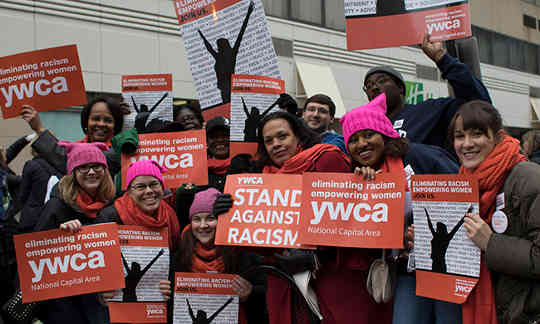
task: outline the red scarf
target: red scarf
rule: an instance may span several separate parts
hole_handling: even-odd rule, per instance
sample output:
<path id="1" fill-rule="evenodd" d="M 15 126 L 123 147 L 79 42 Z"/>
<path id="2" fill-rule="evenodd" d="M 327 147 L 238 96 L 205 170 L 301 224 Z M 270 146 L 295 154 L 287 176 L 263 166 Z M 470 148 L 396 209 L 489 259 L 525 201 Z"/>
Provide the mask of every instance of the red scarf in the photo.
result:
<path id="1" fill-rule="evenodd" d="M 95 219 L 99 211 L 103 209 L 105 205 L 104 201 L 95 200 L 83 190 L 79 190 L 76 199 L 76 203 L 81 209 L 86 216 L 92 219 Z"/>
<path id="2" fill-rule="evenodd" d="M 89 138 L 88 140 L 88 136 L 83 137 L 85 138 L 75 141 L 75 143 L 90 143 Z M 104 142 L 107 146 L 109 148 L 113 147 L 112 146 L 111 139 L 110 137 L 106 142 Z"/>
<path id="3" fill-rule="evenodd" d="M 272 174 L 276 173 L 293 174 L 300 174 L 306 171 L 311 170 L 317 161 L 324 153 L 328 152 L 335 151 L 339 152 L 343 154 L 345 159 L 349 160 L 348 158 L 337 146 L 329 144 L 317 144 L 312 147 L 308 149 L 300 151 L 300 152 L 290 158 L 279 168 L 273 165 L 268 165 L 263 168 L 263 173 L 268 173 Z"/>
<path id="4" fill-rule="evenodd" d="M 163 201 L 161 201 L 155 215 L 154 216 L 144 213 L 135 203 L 128 193 L 127 191 L 122 197 L 117 199 L 114 203 L 114 206 L 118 213 L 123 224 L 128 225 L 136 225 L 149 227 L 151 228 L 160 229 L 166 226 L 168 227 L 168 232 L 169 248 L 173 251 L 180 234 L 180 226 L 175 212 L 168 204 Z"/>
<path id="5" fill-rule="evenodd" d="M 222 256 L 217 256 L 217 250 L 215 246 L 210 249 L 203 247 L 197 239 L 192 259 L 191 272 L 198 273 L 208 273 L 210 270 L 211 272 L 224 273 L 225 271 L 225 264 Z M 192 235 L 192 229 L 191 224 L 188 224 L 182 232 L 182 238 L 185 235 Z"/>
<path id="6" fill-rule="evenodd" d="M 211 158 L 212 159 L 208 159 L 208 168 L 209 172 L 220 175 L 225 174 L 231 162 L 231 158 L 223 159 L 224 160 L 219 159 L 215 159 Z"/>
<path id="7" fill-rule="evenodd" d="M 520 148 L 519 141 L 505 134 L 504 135 L 503 141 L 495 146 L 493 150 L 480 164 L 476 169 L 466 169 L 462 165 L 458 173 L 477 178 L 479 183 L 480 199 L 480 216 L 489 224 L 496 206 L 496 196 L 500 191 L 508 175 L 513 167 L 526 159 L 520 152 Z M 494 298 L 494 294 L 490 272 L 486 266 L 482 255 L 479 281 L 476 286 L 472 291 L 467 300 L 462 306 L 463 316 L 463 324 L 472 324 L 476 323 L 497 324 L 496 310 Z"/>

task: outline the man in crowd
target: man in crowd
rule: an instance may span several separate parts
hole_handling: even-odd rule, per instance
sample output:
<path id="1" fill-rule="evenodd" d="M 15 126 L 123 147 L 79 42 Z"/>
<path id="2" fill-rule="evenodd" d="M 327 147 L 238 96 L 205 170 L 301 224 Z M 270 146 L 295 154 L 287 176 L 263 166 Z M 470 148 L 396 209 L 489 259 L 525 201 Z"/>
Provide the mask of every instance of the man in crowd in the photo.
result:
<path id="1" fill-rule="evenodd" d="M 477 99 L 491 102 L 488 92 L 482 82 L 476 78 L 467 66 L 448 54 L 440 42 L 432 42 L 429 35 L 425 35 L 421 49 L 435 63 L 441 72 L 444 79 L 448 80 L 454 91 L 455 98 L 448 97 L 444 98 L 432 99 L 413 105 L 405 103 L 405 84 L 404 79 L 400 72 L 389 66 L 378 66 L 369 70 L 364 79 L 364 84 L 363 88 L 370 101 L 384 92 L 387 98 L 387 115 L 393 123 L 394 127 L 402 137 L 406 137 L 413 142 L 445 147 L 449 123 L 460 106 L 466 102 Z"/>
<path id="2" fill-rule="evenodd" d="M 322 135 L 322 139 L 321 143 L 326 144 L 331 144 L 336 146 L 346 153 L 346 149 L 343 136 L 328 129 L 330 125 L 334 120 L 335 112 L 336 108 L 334 103 L 331 98 L 323 94 L 316 94 L 306 100 L 302 114 L 302 118 L 309 128 Z"/>

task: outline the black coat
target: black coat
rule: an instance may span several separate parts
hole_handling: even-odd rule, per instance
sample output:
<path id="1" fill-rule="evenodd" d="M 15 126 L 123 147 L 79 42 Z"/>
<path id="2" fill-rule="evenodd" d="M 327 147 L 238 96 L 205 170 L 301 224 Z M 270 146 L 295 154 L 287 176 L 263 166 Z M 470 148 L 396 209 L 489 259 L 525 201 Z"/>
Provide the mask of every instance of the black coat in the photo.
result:
<path id="1" fill-rule="evenodd" d="M 68 205 L 64 200 L 57 196 L 51 194 L 51 199 L 46 203 L 39 217 L 39 219 L 34 229 L 36 231 L 42 231 L 54 229 L 58 229 L 61 224 L 71 220 L 79 220 L 83 226 L 94 224 L 95 220 L 88 217 L 84 214 L 80 208 Z"/>

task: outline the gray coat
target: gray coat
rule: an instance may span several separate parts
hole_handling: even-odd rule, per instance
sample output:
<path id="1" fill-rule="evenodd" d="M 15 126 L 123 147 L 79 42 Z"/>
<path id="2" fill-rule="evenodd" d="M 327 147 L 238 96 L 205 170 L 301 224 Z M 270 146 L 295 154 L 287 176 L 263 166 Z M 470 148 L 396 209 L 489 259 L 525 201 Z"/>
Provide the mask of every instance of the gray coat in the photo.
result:
<path id="1" fill-rule="evenodd" d="M 511 171 L 504 184 L 504 194 L 505 206 L 502 211 L 508 216 L 508 227 L 504 233 L 499 234 L 495 233 L 491 236 L 485 254 L 488 268 L 492 271 L 498 320 L 500 324 L 531 323 L 531 319 L 540 318 L 540 166 L 530 162 L 522 162 L 515 166 Z"/>

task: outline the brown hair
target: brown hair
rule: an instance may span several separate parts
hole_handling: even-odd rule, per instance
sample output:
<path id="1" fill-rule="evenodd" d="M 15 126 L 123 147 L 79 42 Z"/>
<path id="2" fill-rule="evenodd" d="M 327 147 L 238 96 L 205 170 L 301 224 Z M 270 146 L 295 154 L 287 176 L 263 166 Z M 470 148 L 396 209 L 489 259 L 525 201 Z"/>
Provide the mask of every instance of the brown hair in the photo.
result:
<path id="1" fill-rule="evenodd" d="M 326 95 L 322 94 L 315 94 L 306 100 L 304 104 L 303 111 L 307 110 L 306 109 L 308 104 L 312 102 L 320 104 L 327 105 L 329 108 L 331 117 L 334 118 L 336 107 L 334 103 L 330 97 Z"/>
<path id="2" fill-rule="evenodd" d="M 78 192 L 82 189 L 76 180 L 74 173 L 62 177 L 58 184 L 58 188 L 60 193 L 60 197 L 69 205 L 72 207 L 77 207 L 76 200 Z M 106 168 L 104 171 L 104 176 L 97 190 L 98 195 L 97 196 L 98 199 L 104 201 L 109 201 L 115 197 L 115 187 L 111 175 Z"/>
<path id="3" fill-rule="evenodd" d="M 540 150 L 540 130 L 531 130 L 527 132 L 522 136 L 522 141 L 521 141 L 523 144 L 526 143 L 528 144 L 529 152 L 524 152 L 528 155 L 529 155 L 534 152 Z"/>
<path id="4" fill-rule="evenodd" d="M 462 105 L 451 120 L 448 131 L 448 138 L 452 146 L 454 142 L 454 135 L 457 118 L 461 117 L 463 121 L 463 130 L 478 129 L 488 137 L 490 129 L 495 134 L 502 129 L 502 117 L 496 108 L 488 102 L 480 100 L 473 100 Z"/>

